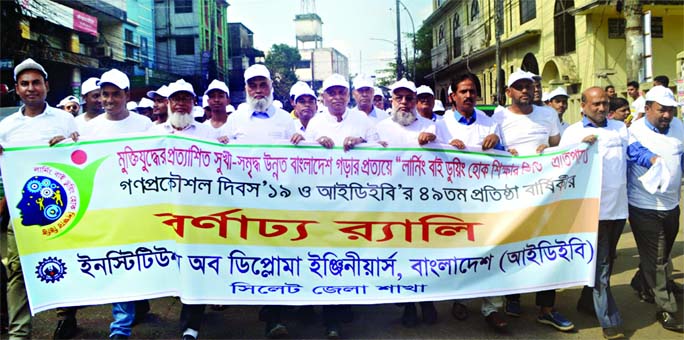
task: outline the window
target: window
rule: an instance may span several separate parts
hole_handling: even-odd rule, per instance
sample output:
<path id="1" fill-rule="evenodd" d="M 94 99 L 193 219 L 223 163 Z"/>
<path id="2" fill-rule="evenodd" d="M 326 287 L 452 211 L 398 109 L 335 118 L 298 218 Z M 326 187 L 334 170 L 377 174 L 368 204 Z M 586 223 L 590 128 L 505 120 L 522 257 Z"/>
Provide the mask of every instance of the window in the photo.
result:
<path id="1" fill-rule="evenodd" d="M 194 42 L 194 37 L 189 36 L 191 37 L 177 37 L 175 38 L 176 44 L 176 55 L 194 55 L 195 53 Z"/>
<path id="2" fill-rule="evenodd" d="M 442 45 L 445 41 L 445 32 L 444 25 L 443 23 L 439 25 L 438 34 L 438 45 Z"/>
<path id="3" fill-rule="evenodd" d="M 569 9 L 574 8 L 574 1 L 570 0 L 556 0 L 554 11 L 554 31 L 555 55 L 558 56 L 567 54 L 576 50 L 575 33 L 575 17 L 569 13 Z"/>
<path id="4" fill-rule="evenodd" d="M 136 50 L 133 46 L 129 45 L 126 45 L 125 48 L 125 58 L 128 59 L 135 60 L 137 59 L 135 53 L 136 55 L 135 50 Z"/>
<path id="5" fill-rule="evenodd" d="M 477 19 L 479 15 L 479 7 L 478 0 L 472 0 L 471 7 L 471 11 L 470 20 L 473 21 Z"/>
<path id="6" fill-rule="evenodd" d="M 453 42 L 453 59 L 462 55 L 461 30 L 460 23 L 460 18 L 458 14 L 454 14 L 452 20 Z"/>
<path id="7" fill-rule="evenodd" d="M 654 38 L 663 38 L 663 18 L 661 17 L 652 17 L 651 20 L 651 37 Z"/>
<path id="8" fill-rule="evenodd" d="M 174 0 L 174 7 L 175 13 L 192 13 L 193 11 L 193 0 Z"/>
<path id="9" fill-rule="evenodd" d="M 536 0 L 521 0 L 519 5 L 520 15 L 520 24 L 523 24 L 531 20 L 536 18 Z"/>
<path id="10" fill-rule="evenodd" d="M 128 42 L 133 42 L 133 32 L 131 30 L 127 29 L 125 29 L 125 41 Z"/>
<path id="11" fill-rule="evenodd" d="M 625 19 L 619 18 L 609 18 L 608 21 L 608 35 L 609 39 L 625 39 L 625 27 L 626 23 Z"/>

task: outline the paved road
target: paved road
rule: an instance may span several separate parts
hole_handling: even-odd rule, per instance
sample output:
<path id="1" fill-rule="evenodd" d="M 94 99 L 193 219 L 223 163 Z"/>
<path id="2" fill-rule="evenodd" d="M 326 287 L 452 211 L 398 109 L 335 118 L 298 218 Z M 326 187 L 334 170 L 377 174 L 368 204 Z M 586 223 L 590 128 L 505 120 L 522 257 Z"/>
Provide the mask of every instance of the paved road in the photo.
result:
<path id="1" fill-rule="evenodd" d="M 356 321 L 343 326 L 342 331 L 345 338 L 383 339 L 387 338 L 398 339 L 511 338 L 538 339 L 543 338 L 566 339 L 601 339 L 601 329 L 595 318 L 578 313 L 574 308 L 580 292 L 580 287 L 560 291 L 557 295 L 557 308 L 576 324 L 576 331 L 571 333 L 560 333 L 549 327 L 535 322 L 534 294 L 522 295 L 523 315 L 520 319 L 509 319 L 510 333 L 498 334 L 488 328 L 479 313 L 479 301 L 475 300 L 466 303 L 470 311 L 470 318 L 465 321 L 457 321 L 450 316 L 451 302 L 438 302 L 439 322 L 431 326 L 421 325 L 412 329 L 403 328 L 399 321 L 401 309 L 393 305 L 355 306 Z M 620 240 L 615 272 L 612 278 L 613 291 L 625 322 L 626 336 L 636 339 L 682 339 L 683 335 L 664 330 L 655 320 L 655 306 L 639 301 L 628 284 L 638 263 L 638 256 L 633 235 L 627 226 Z M 201 339 L 260 339 L 264 337 L 264 325 L 257 320 L 258 306 L 233 306 L 223 311 L 208 310 L 200 335 Z M 134 328 L 134 338 L 159 339 L 180 338 L 177 323 L 181 303 L 176 298 L 164 298 L 151 301 L 152 313 L 145 322 Z M 77 339 L 104 338 L 108 337 L 108 325 L 111 320 L 111 306 L 104 305 L 84 308 L 78 313 L 79 331 Z M 323 337 L 323 328 L 320 321 L 310 324 L 299 322 L 294 312 L 288 316 L 287 322 L 292 339 L 314 339 Z M 34 338 L 51 338 L 56 319 L 54 310 L 37 314 L 34 323 Z M 680 231 L 673 250 L 674 278 L 681 285 L 684 281 L 684 234 Z M 683 303 L 679 301 L 680 311 Z M 683 317 L 681 311 L 677 317 Z"/>

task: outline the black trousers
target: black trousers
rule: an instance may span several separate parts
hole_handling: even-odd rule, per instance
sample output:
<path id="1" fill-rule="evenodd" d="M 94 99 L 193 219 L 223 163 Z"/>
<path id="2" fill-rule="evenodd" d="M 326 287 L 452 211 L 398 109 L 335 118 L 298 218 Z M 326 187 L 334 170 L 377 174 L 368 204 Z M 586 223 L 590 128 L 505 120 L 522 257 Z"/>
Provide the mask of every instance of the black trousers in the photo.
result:
<path id="1" fill-rule="evenodd" d="M 183 333 L 188 327 L 199 332 L 203 318 L 204 310 L 206 305 L 204 304 L 191 305 L 187 304 L 182 304 L 182 307 L 180 317 L 180 328 Z"/>
<path id="2" fill-rule="evenodd" d="M 536 305 L 542 307 L 553 307 L 555 303 L 556 290 L 546 290 L 542 291 L 536 292 L 536 296 L 535 300 Z M 520 301 L 520 294 L 512 294 L 510 295 L 506 295 L 507 300 Z"/>
<path id="3" fill-rule="evenodd" d="M 680 207 L 665 211 L 643 209 L 629 205 L 629 219 L 632 231 L 634 235 L 640 259 L 639 268 L 643 278 L 643 283 L 653 290 L 655 302 L 659 310 L 676 313 L 678 308 L 675 296 L 667 287 L 667 283 L 671 278 L 670 257 L 672 248 L 679 229 Z"/>

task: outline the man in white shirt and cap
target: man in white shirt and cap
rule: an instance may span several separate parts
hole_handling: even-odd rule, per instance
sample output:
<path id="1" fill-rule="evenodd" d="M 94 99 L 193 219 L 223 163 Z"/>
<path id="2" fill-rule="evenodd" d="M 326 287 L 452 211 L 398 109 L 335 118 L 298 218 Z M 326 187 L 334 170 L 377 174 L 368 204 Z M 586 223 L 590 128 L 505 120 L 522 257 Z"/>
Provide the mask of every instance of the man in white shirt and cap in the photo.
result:
<path id="1" fill-rule="evenodd" d="M 598 147 L 599 158 L 602 163 L 602 176 L 601 193 L 596 250 L 595 280 L 592 288 L 587 286 L 583 288 L 577 304 L 577 310 L 597 317 L 603 331 L 603 336 L 607 339 L 620 339 L 624 337 L 621 327 L 623 322 L 611 291 L 610 282 L 617 245 L 625 224 L 628 213 L 627 190 L 627 149 L 629 141 L 629 133 L 625 125 L 619 121 L 607 119 L 609 107 L 609 97 L 601 87 L 590 87 L 582 93 L 582 109 L 583 119 L 567 128 L 561 139 L 560 145 L 570 145 L 582 142 L 592 144 Z"/>
<path id="2" fill-rule="evenodd" d="M 165 122 L 168 118 L 168 92 L 168 85 L 163 85 L 155 91 L 148 91 L 146 96 L 154 101 L 153 111 L 153 115 L 156 117 L 155 124 L 160 124 Z"/>
<path id="3" fill-rule="evenodd" d="M 385 111 L 385 98 L 382 90 L 378 87 L 374 87 L 373 104 L 377 109 L 381 111 Z"/>
<path id="4" fill-rule="evenodd" d="M 665 329 L 682 333 L 684 329 L 681 318 L 677 316 L 678 306 L 675 289 L 672 280 L 672 271 L 670 258 L 674 243 L 680 227 L 680 201 L 684 146 L 684 126 L 675 116 L 678 104 L 671 90 L 662 86 L 654 86 L 645 96 L 644 117 L 633 122 L 629 128 L 630 136 L 628 151 L 629 158 L 627 178 L 628 206 L 629 221 L 636 242 L 640 260 L 639 269 L 631 285 L 638 284 L 639 288 L 650 291 L 657 308 L 656 318 Z"/>
<path id="5" fill-rule="evenodd" d="M 364 113 L 376 124 L 385 119 L 389 117 L 386 112 L 376 108 L 373 104 L 373 100 L 375 92 L 373 84 L 373 80 L 365 75 L 359 75 L 354 79 L 353 86 L 354 86 L 353 95 L 357 103 L 356 109 Z"/>
<path id="6" fill-rule="evenodd" d="M 416 109 L 421 116 L 434 122 L 443 117 L 435 114 L 434 115 L 435 99 L 433 90 L 429 87 L 425 85 L 420 85 L 416 90 L 417 98 Z"/>
<path id="7" fill-rule="evenodd" d="M 380 140 L 387 143 L 388 146 L 408 146 L 423 145 L 435 141 L 436 137 L 435 126 L 433 121 L 420 115 L 416 109 L 417 104 L 416 93 L 416 88 L 413 82 L 407 80 L 403 78 L 390 86 L 392 97 L 392 113 L 390 118 L 377 123 L 376 127 Z M 431 107 L 429 112 L 432 113 Z"/>
<path id="8" fill-rule="evenodd" d="M 80 105 L 79 100 L 78 98 L 72 95 L 70 95 L 61 100 L 59 104 L 58 103 L 57 108 L 63 109 L 65 111 L 71 113 L 75 118 L 79 113 L 80 109 Z"/>
<path id="9" fill-rule="evenodd" d="M 195 121 L 193 114 L 195 98 L 196 96 L 192 84 L 188 83 L 185 80 L 181 79 L 175 82 L 170 84 L 167 91 L 168 95 L 168 118 L 166 122 L 152 126 L 148 132 L 155 134 L 174 134 L 210 140 L 216 140 L 218 136 L 217 131 L 211 127 Z"/>
<path id="10" fill-rule="evenodd" d="M 433 113 L 443 118 L 446 110 L 441 100 L 436 99 L 435 102 L 435 104 L 433 108 Z"/>
<path id="11" fill-rule="evenodd" d="M 137 111 L 139 114 L 149 118 L 152 122 L 156 120 L 153 113 L 154 102 L 151 99 L 144 97 L 138 102 Z"/>
<path id="12" fill-rule="evenodd" d="M 293 93 L 294 113 L 297 118 L 295 121 L 295 129 L 297 133 L 304 134 L 310 121 L 318 111 L 317 103 L 318 99 L 313 90 L 305 83 L 304 84 L 293 88 L 291 91 Z"/>
<path id="13" fill-rule="evenodd" d="M 349 87 L 348 82 L 342 75 L 333 74 L 324 80 L 322 88 L 324 107 L 323 112 L 314 116 L 309 123 L 305 136 L 307 141 L 315 141 L 327 148 L 331 148 L 336 145 L 342 146 L 346 152 L 361 143 L 380 141 L 373 122 L 363 111 L 346 108 L 349 102 Z"/>
<path id="14" fill-rule="evenodd" d="M 223 82 L 215 79 L 209 85 L 204 95 L 207 99 L 204 105 L 206 107 L 208 104 L 211 118 L 203 123 L 215 129 L 219 129 L 224 126 L 228 118 L 229 114 L 227 111 L 227 107 L 230 103 L 230 98 L 228 86 Z"/>
<path id="15" fill-rule="evenodd" d="M 285 111 L 274 106 L 272 82 L 270 72 L 263 64 L 255 64 L 246 69 L 244 75 L 245 81 L 246 105 L 241 105 L 232 115 L 221 131 L 221 136 L 227 136 L 230 140 L 259 142 L 275 140 L 290 140 L 296 132 L 291 116 Z"/>
<path id="16" fill-rule="evenodd" d="M 568 123 L 563 121 L 563 116 L 566 111 L 568 107 L 568 100 L 569 96 L 566 91 L 562 87 L 558 87 L 546 95 L 545 103 L 551 108 L 557 112 L 560 123 L 560 131 L 562 135 L 569 125 Z"/>
<path id="17" fill-rule="evenodd" d="M 23 104 L 17 112 L 4 119 L 0 125 L 0 156 L 4 147 L 13 144 L 24 144 L 29 143 L 54 145 L 67 138 L 78 139 L 78 133 L 76 124 L 72 115 L 64 111 L 49 106 L 45 99 L 49 90 L 48 75 L 43 67 L 29 57 L 14 68 L 15 92 L 21 99 Z M 12 221 L 10 221 L 7 234 L 7 261 L 6 266 L 8 278 L 7 289 L 7 301 L 9 321 L 9 339 L 31 338 L 31 324 L 32 318 L 30 313 L 27 294 L 16 242 Z M 76 327 L 75 319 L 70 324 L 71 336 L 75 333 Z"/>
<path id="18" fill-rule="evenodd" d="M 551 114 L 545 109 L 534 104 L 534 96 L 535 90 L 533 74 L 519 70 L 510 74 L 507 85 L 506 94 L 511 100 L 511 105 L 503 110 L 503 115 L 501 125 L 503 144 L 511 154 L 523 156 L 543 153 L 544 149 L 558 145 L 560 138 L 560 133 L 557 115 Z M 536 303 L 540 308 L 538 313 L 537 322 L 549 325 L 561 331 L 568 331 L 574 329 L 574 324 L 554 309 L 555 299 L 555 290 L 547 290 L 536 293 Z M 507 295 L 506 314 L 510 316 L 519 317 L 521 313 L 520 300 L 520 294 Z"/>
<path id="19" fill-rule="evenodd" d="M 76 123 L 80 132 L 86 131 L 85 130 L 86 123 L 104 112 L 100 96 L 100 88 L 97 84 L 100 78 L 92 77 L 82 83 L 81 88 L 81 93 L 83 101 L 83 113 L 75 118 Z"/>

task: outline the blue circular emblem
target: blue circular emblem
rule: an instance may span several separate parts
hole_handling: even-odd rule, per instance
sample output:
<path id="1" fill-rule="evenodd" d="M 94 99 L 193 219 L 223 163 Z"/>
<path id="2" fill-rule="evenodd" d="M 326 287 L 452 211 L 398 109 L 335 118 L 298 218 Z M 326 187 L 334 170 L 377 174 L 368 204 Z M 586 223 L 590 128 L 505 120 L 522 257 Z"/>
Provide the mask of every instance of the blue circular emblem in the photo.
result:
<path id="1" fill-rule="evenodd" d="M 66 265 L 62 260 L 55 257 L 48 257 L 39 262 L 36 268 L 36 273 L 38 278 L 42 281 L 48 283 L 52 283 L 57 282 L 63 278 L 66 274 Z"/>

